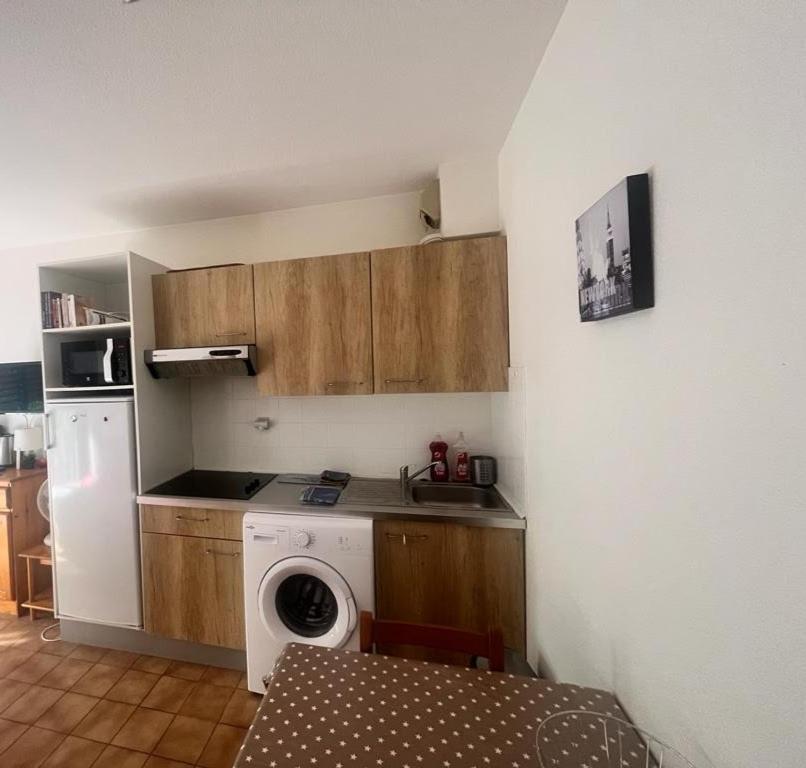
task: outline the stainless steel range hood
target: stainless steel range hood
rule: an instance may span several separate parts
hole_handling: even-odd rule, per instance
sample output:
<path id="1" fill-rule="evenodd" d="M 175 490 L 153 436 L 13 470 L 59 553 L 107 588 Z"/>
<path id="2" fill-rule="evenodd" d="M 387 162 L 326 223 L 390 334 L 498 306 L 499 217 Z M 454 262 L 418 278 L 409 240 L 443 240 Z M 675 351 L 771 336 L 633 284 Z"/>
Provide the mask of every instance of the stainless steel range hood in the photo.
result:
<path id="1" fill-rule="evenodd" d="M 241 346 L 201 347 L 145 350 L 144 355 L 145 363 L 154 378 L 188 378 L 222 376 L 256 376 L 256 349 L 254 345 Z"/>

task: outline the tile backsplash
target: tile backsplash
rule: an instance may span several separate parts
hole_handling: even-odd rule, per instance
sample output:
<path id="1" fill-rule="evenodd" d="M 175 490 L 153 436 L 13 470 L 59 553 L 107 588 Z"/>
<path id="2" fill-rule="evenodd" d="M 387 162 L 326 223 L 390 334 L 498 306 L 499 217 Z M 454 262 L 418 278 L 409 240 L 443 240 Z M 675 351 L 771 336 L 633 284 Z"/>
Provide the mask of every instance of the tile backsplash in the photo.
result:
<path id="1" fill-rule="evenodd" d="M 402 463 L 423 464 L 429 460 L 428 444 L 438 432 L 451 446 L 462 429 L 473 453 L 489 452 L 492 446 L 491 397 L 488 393 L 425 394 L 304 397 L 263 397 L 258 394 L 255 378 L 195 379 L 191 387 L 194 463 L 196 468 L 286 472 L 318 472 L 326 468 L 348 471 L 355 475 L 396 477 Z M 269 417 L 271 428 L 263 433 L 255 429 L 253 421 L 260 417 Z"/>

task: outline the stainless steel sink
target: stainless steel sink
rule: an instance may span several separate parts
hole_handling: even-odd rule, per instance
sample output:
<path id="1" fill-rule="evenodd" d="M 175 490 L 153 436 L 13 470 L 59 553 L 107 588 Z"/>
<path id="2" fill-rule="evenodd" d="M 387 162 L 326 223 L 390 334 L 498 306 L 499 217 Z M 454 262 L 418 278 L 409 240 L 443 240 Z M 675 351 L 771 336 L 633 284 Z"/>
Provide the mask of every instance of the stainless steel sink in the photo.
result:
<path id="1" fill-rule="evenodd" d="M 410 489 L 411 495 L 411 501 L 415 504 L 427 506 L 445 506 L 484 509 L 506 509 L 507 505 L 495 489 L 461 485 L 430 483 L 412 484 Z"/>

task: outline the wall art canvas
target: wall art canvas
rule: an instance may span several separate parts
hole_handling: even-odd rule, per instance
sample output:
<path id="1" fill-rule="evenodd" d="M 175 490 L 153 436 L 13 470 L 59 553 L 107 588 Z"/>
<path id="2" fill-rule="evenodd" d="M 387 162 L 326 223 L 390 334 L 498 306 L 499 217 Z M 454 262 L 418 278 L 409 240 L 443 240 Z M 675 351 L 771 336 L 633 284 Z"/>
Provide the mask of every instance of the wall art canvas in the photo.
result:
<path id="1" fill-rule="evenodd" d="M 649 188 L 649 178 L 646 173 L 626 177 L 576 220 L 576 239 L 578 275 L 578 293 L 580 318 L 583 322 L 599 320 L 654 306 L 654 299 Z"/>

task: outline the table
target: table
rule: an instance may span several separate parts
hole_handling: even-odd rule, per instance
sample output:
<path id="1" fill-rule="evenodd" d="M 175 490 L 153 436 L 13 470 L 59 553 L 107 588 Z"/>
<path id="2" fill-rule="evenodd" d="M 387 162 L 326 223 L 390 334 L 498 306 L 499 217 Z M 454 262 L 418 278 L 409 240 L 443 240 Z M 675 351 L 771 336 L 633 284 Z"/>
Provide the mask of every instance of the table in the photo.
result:
<path id="1" fill-rule="evenodd" d="M 540 765 L 536 751 L 537 726 L 550 715 L 569 710 L 586 710 L 627 719 L 612 695 L 604 691 L 506 674 L 290 643 L 278 659 L 268 688 L 239 753 L 235 768 L 432 768 L 482 768 L 487 767 L 528 768 Z M 547 761 L 562 768 L 607 768 L 600 734 L 570 716 L 553 721 L 541 733 L 541 738 L 563 739 L 560 747 L 552 747 L 562 758 Z M 638 745 L 631 744 L 623 764 L 637 768 L 645 766 Z"/>

